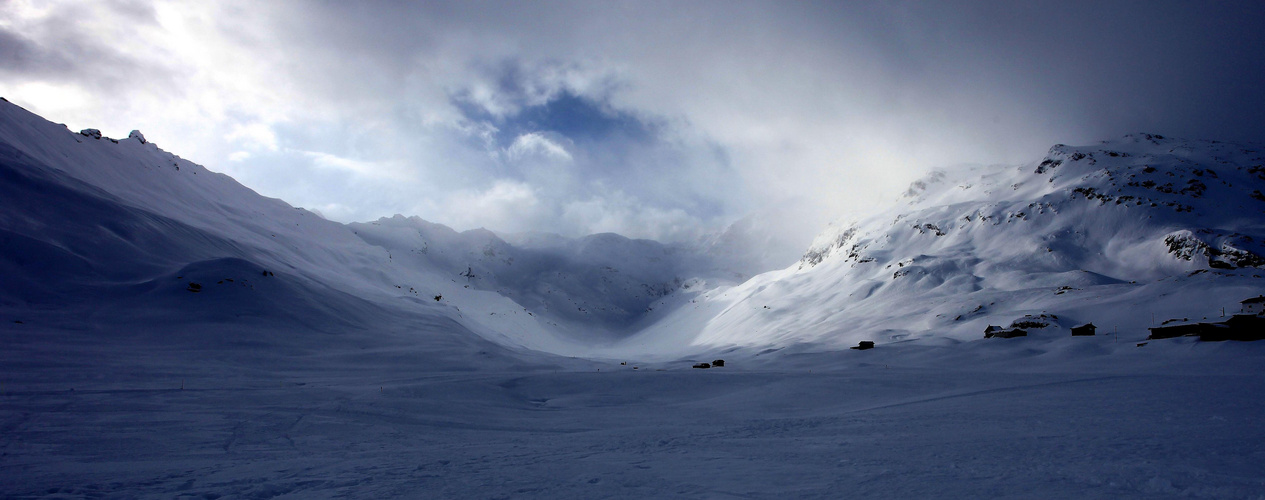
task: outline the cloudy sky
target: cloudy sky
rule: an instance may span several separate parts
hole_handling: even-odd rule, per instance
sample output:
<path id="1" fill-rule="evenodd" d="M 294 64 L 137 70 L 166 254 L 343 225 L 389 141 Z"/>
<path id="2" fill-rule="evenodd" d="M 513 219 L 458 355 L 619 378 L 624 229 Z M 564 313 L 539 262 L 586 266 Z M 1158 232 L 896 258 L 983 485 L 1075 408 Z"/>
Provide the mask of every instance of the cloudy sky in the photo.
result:
<path id="1" fill-rule="evenodd" d="M 637 237 L 687 241 L 755 212 L 778 228 L 792 247 L 803 247 L 827 221 L 893 200 L 903 186 L 930 168 L 965 162 L 1020 162 L 1038 159 L 1054 143 L 1083 144 L 1143 131 L 1183 137 L 1265 141 L 1265 9 L 1256 2 L 967 2 L 830 2 L 642 1 L 518 2 L 52 1 L 0 0 L 0 96 L 74 129 L 93 127 L 120 138 L 136 127 L 159 146 L 229 175 L 260 192 L 345 222 L 398 214 L 415 215 L 461 229 L 540 230 L 572 235 L 611 231 Z"/>

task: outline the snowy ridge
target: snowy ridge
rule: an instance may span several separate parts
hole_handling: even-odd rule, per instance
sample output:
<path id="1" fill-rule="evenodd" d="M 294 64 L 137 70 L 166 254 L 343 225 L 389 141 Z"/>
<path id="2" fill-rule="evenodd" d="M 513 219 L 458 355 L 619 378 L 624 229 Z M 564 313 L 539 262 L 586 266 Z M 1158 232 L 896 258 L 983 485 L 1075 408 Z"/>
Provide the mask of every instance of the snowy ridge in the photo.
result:
<path id="1" fill-rule="evenodd" d="M 106 292 L 90 288 L 121 286 L 156 279 L 198 262 L 235 259 L 327 291 L 333 304 L 346 295 L 387 310 L 446 318 L 485 338 L 510 347 L 574 354 L 633 333 L 654 302 L 694 277 L 735 275 L 700 250 L 607 234 L 576 239 L 538 235 L 513 245 L 487 230 L 460 232 L 416 218 L 393 217 L 370 223 L 343 225 L 279 200 L 262 197 L 231 178 L 161 150 L 135 130 L 128 139 L 114 140 L 91 128 L 76 134 L 4 101 L 0 106 L 0 143 L 10 180 L 10 203 L 25 205 L 6 212 L 1 226 L 9 243 L 0 258 L 9 270 L 0 297 L 16 307 L 41 297 L 54 304 L 60 292 L 79 290 L 73 296 L 96 296 Z M 36 255 L 65 257 L 42 265 L 47 273 L 34 273 L 30 260 Z M 87 270 L 71 277 L 65 274 L 71 269 Z"/>
<path id="2" fill-rule="evenodd" d="M 737 287 L 713 289 L 664 323 L 696 327 L 697 337 L 676 338 L 699 345 L 782 345 L 799 342 L 821 342 L 838 347 L 864 340 L 887 342 L 912 340 L 957 341 L 977 339 L 987 324 L 1007 325 L 1030 314 L 1057 314 L 1056 330 L 1089 322 L 1144 338 L 1153 313 L 1168 317 L 1204 317 L 1226 308 L 1237 313 L 1238 301 L 1262 292 L 1257 266 L 1265 264 L 1265 194 L 1265 157 L 1259 146 L 1180 140 L 1142 133 L 1088 147 L 1054 146 L 1042 160 L 1019 166 L 967 166 L 933 172 L 910 186 L 893 208 L 859 220 L 836 224 L 818 237 L 796 266 L 763 275 Z"/>
<path id="3" fill-rule="evenodd" d="M 8 316 L 25 317 L 42 308 L 69 322 L 84 317 L 99 318 L 94 324 L 179 330 L 212 324 L 283 325 L 289 337 L 291 330 L 379 332 L 375 343 L 392 341 L 382 330 L 406 331 L 405 324 L 441 326 L 426 342 L 436 348 L 434 356 L 444 356 L 443 344 L 476 351 L 492 346 L 470 332 L 494 335 L 482 322 L 472 321 L 455 305 L 418 297 L 399 287 L 399 282 L 424 281 L 426 276 L 392 269 L 387 251 L 364 242 L 349 228 L 278 200 L 262 197 L 230 178 L 163 151 L 137 134 L 117 142 L 89 129 L 75 134 L 4 101 L 0 106 L 0 187 L 8 208 L 0 213 L 0 233 L 5 243 L 0 250 L 0 303 Z M 505 309 L 513 308 L 509 301 L 485 292 L 454 290 L 453 298 Z M 502 333 L 493 340 L 513 343 Z"/>
<path id="4" fill-rule="evenodd" d="M 965 166 L 937 171 L 912 184 L 891 209 L 835 225 L 820 235 L 796 265 L 736 284 L 749 255 L 729 248 L 755 230 L 742 220 L 727 231 L 692 248 L 602 234 L 576 239 L 544 234 L 497 235 L 487 230 L 461 232 L 414 217 L 398 216 L 368 223 L 342 225 L 251 191 L 230 178 L 163 151 L 136 132 L 117 142 L 91 129 L 75 134 L 6 102 L 0 105 L 0 137 L 10 197 L 42 210 L 8 211 L 4 218 L 6 284 L 0 298 L 10 305 L 56 301 L 97 286 L 116 287 L 151 281 L 197 263 L 239 259 L 243 266 L 281 274 L 339 304 L 343 294 L 384 310 L 441 317 L 498 344 L 570 355 L 684 356 L 694 352 L 736 347 L 775 348 L 807 342 L 840 347 L 862 340 L 948 342 L 975 340 L 989 324 L 1005 325 L 1031 315 L 1049 314 L 1054 330 L 1085 322 L 1142 337 L 1153 316 L 1204 317 L 1260 292 L 1256 267 L 1265 263 L 1265 160 L 1257 146 L 1180 140 L 1146 133 L 1083 148 L 1057 144 L 1040 160 L 1017 166 Z"/>

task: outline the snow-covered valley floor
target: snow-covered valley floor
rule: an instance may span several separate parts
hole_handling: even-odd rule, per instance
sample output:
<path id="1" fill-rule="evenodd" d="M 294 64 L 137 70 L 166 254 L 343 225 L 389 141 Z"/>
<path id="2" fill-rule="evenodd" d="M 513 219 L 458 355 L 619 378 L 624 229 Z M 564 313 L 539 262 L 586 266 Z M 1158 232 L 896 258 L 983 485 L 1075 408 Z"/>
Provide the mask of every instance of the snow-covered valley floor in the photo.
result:
<path id="1" fill-rule="evenodd" d="M 81 334 L 6 328 L 0 400 L 0 490 L 9 498 L 1197 498 L 1261 498 L 1265 489 L 1265 376 L 1260 343 L 1200 343 L 1185 339 L 1154 341 L 1143 347 L 1110 337 L 986 340 L 947 346 L 894 345 L 866 351 L 779 353 L 757 356 L 734 351 L 728 367 L 697 371 L 682 361 L 647 364 L 556 359 L 469 371 L 434 370 L 397 349 L 326 350 L 305 355 L 197 363 L 198 352 L 77 349 L 30 339 Z"/>

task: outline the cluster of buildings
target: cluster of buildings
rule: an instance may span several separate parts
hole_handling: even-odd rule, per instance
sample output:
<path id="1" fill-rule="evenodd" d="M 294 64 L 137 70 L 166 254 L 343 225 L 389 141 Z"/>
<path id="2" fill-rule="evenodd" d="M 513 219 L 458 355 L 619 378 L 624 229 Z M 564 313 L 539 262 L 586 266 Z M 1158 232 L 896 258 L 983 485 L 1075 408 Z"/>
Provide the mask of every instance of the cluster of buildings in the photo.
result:
<path id="1" fill-rule="evenodd" d="M 1241 300 L 1241 312 L 1219 322 L 1189 322 L 1185 321 L 1175 322 L 1171 320 L 1160 326 L 1149 328 L 1150 333 L 1148 340 L 1162 339 L 1189 336 L 1196 336 L 1202 341 L 1222 341 L 1231 340 L 1246 341 L 1265 340 L 1265 295 Z M 985 338 L 1010 338 L 1027 336 L 1027 331 L 1021 328 L 1006 328 L 990 325 L 984 331 Z M 1096 327 L 1091 323 L 1071 328 L 1072 336 L 1095 336 Z"/>
<path id="2" fill-rule="evenodd" d="M 1241 312 L 1219 322 L 1209 322 L 1179 323 L 1149 328 L 1150 334 L 1149 339 L 1161 339 L 1188 336 L 1197 336 L 1202 341 L 1216 341 L 1235 340 L 1244 341 L 1265 340 L 1265 316 L 1261 316 L 1265 309 L 1265 296 L 1259 296 L 1241 301 Z"/>
<path id="3" fill-rule="evenodd" d="M 1027 336 L 1027 332 L 1025 329 L 1012 326 L 1011 328 L 1003 328 L 999 326 L 990 325 L 984 330 L 985 338 L 1011 338 Z M 1096 326 L 1091 323 L 1081 325 L 1070 328 L 1072 336 L 1092 336 L 1096 334 Z"/>

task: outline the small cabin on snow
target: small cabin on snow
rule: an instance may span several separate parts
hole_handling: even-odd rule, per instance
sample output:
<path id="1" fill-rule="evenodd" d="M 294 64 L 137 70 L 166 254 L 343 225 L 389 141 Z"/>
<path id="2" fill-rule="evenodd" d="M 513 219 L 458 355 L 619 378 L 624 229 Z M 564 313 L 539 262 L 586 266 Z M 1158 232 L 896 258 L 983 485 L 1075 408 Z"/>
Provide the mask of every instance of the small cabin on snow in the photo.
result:
<path id="1" fill-rule="evenodd" d="M 1265 295 L 1242 300 L 1241 303 L 1241 313 L 1246 314 L 1256 314 L 1258 315 L 1265 311 Z"/>
<path id="2" fill-rule="evenodd" d="M 1091 323 L 1088 323 L 1083 325 L 1077 326 L 1071 328 L 1071 336 L 1092 336 L 1096 335 L 1096 326 Z"/>

